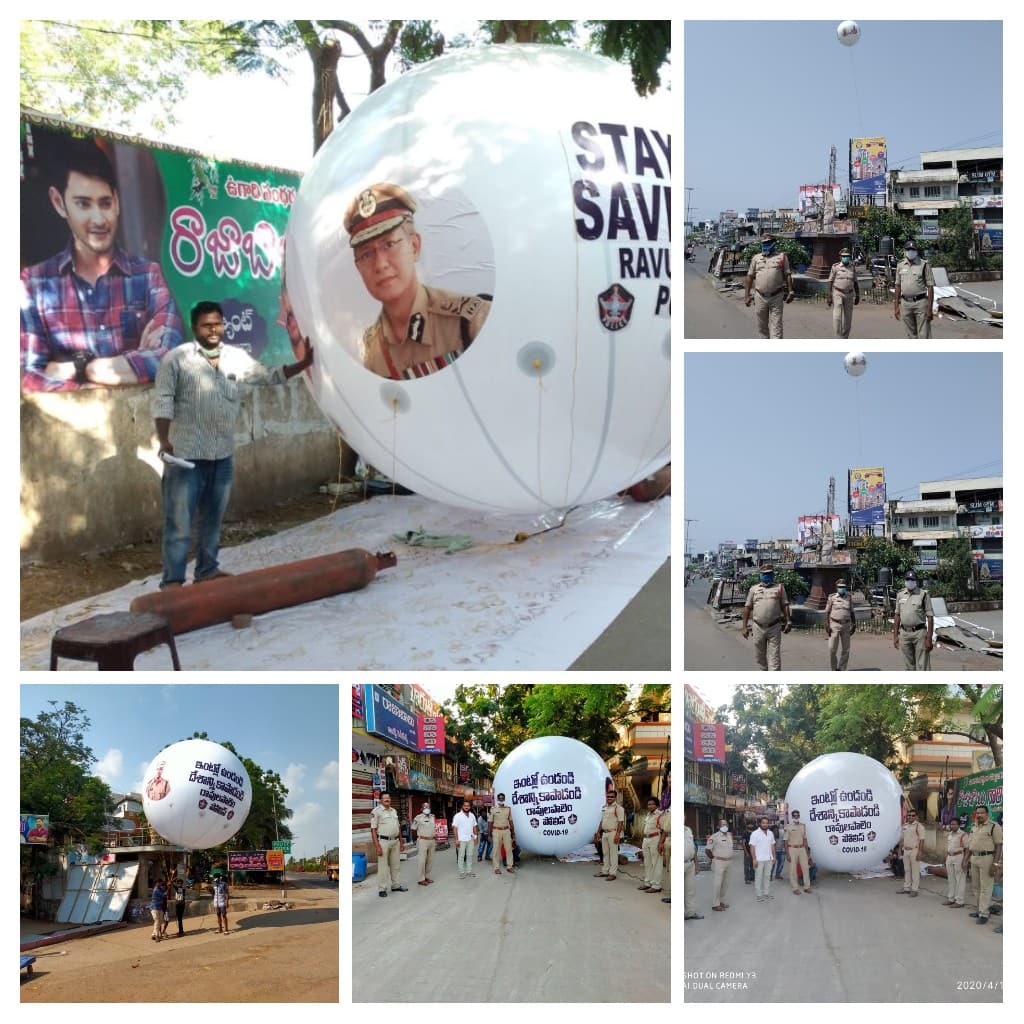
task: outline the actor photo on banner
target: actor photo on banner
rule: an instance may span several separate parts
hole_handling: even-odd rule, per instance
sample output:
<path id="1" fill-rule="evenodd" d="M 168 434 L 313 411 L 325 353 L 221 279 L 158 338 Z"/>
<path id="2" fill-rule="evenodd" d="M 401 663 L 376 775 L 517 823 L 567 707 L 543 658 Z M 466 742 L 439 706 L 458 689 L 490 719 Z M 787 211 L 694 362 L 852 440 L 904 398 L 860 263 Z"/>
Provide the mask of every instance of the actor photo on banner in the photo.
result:
<path id="1" fill-rule="evenodd" d="M 161 357 L 183 339 L 182 319 L 158 262 L 128 252 L 127 236 L 155 254 L 159 244 L 163 190 L 155 161 L 131 147 L 122 147 L 97 138 L 78 138 L 30 124 L 22 141 L 21 332 L 22 389 L 27 392 L 76 390 L 87 387 L 111 387 L 152 382 Z M 112 154 L 126 149 L 130 173 L 129 191 L 134 218 L 144 222 L 126 226 L 121 215 L 125 203 Z M 43 259 L 44 246 L 58 251 Z"/>

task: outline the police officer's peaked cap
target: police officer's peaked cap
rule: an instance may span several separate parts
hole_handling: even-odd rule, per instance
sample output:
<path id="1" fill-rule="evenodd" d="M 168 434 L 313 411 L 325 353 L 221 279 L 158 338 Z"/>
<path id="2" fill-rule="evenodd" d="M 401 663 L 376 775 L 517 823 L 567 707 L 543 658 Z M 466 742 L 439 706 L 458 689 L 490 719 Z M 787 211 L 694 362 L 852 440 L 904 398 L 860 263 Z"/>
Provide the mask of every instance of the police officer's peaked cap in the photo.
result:
<path id="1" fill-rule="evenodd" d="M 776 241 L 776 237 L 772 234 L 768 233 L 763 233 L 760 240 L 763 243 Z"/>
<path id="2" fill-rule="evenodd" d="M 839 254 L 840 256 L 847 255 L 851 255 L 851 252 L 849 248 L 845 248 L 841 249 Z"/>
<path id="3" fill-rule="evenodd" d="M 912 239 L 908 239 L 904 244 L 903 248 L 916 250 L 918 247 L 916 240 Z"/>
<path id="4" fill-rule="evenodd" d="M 416 202 L 405 190 L 396 184 L 383 182 L 373 185 L 360 192 L 352 201 L 345 213 L 344 226 L 350 237 L 350 246 L 355 247 L 396 227 L 417 211 Z"/>
<path id="5" fill-rule="evenodd" d="M 907 580 L 913 580 L 917 582 L 918 578 L 916 574 L 912 569 L 906 573 L 905 578 Z"/>
<path id="6" fill-rule="evenodd" d="M 759 568 L 759 572 L 774 572 L 774 567 L 769 563 L 762 563 Z"/>
<path id="7" fill-rule="evenodd" d="M 837 586 L 846 586 L 846 580 L 843 578 L 841 578 L 837 580 Z"/>

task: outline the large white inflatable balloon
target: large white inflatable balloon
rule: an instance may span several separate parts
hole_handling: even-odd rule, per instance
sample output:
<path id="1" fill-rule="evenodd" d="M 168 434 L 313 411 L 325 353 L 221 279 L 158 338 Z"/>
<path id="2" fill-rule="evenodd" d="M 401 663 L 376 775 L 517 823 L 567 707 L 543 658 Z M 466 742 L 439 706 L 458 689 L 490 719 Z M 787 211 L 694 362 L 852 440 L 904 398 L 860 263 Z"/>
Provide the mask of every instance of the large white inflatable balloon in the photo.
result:
<path id="1" fill-rule="evenodd" d="M 250 810 L 252 795 L 250 780 L 240 760 L 227 748 L 209 740 L 191 739 L 170 745 L 157 755 L 146 770 L 143 783 L 143 806 L 148 823 L 165 839 L 175 844 L 195 850 L 217 846 L 231 839 L 243 825 Z"/>
<path id="2" fill-rule="evenodd" d="M 859 377 L 865 373 L 867 366 L 867 359 L 863 352 L 850 352 L 845 355 L 844 360 L 844 366 L 847 374 L 854 377 Z"/>
<path id="3" fill-rule="evenodd" d="M 850 20 L 841 22 L 837 28 L 837 37 L 841 44 L 847 46 L 853 46 L 858 43 L 861 37 L 861 31 L 857 22 Z"/>
<path id="4" fill-rule="evenodd" d="M 786 797 L 789 812 L 798 811 L 807 829 L 808 844 L 814 861 L 823 868 L 838 872 L 854 871 L 879 864 L 898 842 L 900 830 L 900 786 L 893 774 L 878 761 L 858 753 L 840 752 L 820 756 L 803 767 L 791 781 Z"/>
<path id="5" fill-rule="evenodd" d="M 591 841 L 597 829 L 605 802 L 606 782 L 610 777 L 606 764 L 590 747 L 577 740 L 565 737 L 550 736 L 528 740 L 516 748 L 504 759 L 494 778 L 494 795 L 504 793 L 511 810 L 516 839 L 524 850 L 544 855 L 561 856 Z"/>
<path id="6" fill-rule="evenodd" d="M 667 97 L 638 97 L 625 65 L 561 47 L 518 45 L 469 49 L 410 70 L 368 97 L 327 139 L 303 180 L 288 225 L 285 255 L 287 291 L 299 328 L 316 346 L 316 362 L 306 382 L 320 407 L 368 462 L 414 491 L 447 504 L 489 510 L 540 513 L 604 498 L 651 474 L 670 460 L 670 303 L 671 108 Z"/>

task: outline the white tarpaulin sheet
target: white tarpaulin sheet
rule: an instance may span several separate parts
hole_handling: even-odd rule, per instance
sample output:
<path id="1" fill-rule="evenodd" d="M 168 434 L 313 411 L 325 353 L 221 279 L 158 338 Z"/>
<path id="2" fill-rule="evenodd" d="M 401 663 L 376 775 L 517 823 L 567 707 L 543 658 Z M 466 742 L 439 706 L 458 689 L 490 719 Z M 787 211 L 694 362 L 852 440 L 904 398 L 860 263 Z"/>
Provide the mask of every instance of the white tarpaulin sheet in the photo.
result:
<path id="1" fill-rule="evenodd" d="M 515 534 L 542 528 L 520 516 L 496 516 L 447 506 L 416 496 L 387 496 L 349 507 L 290 530 L 220 552 L 222 569 L 235 574 L 350 548 L 396 552 L 398 566 L 383 571 L 365 589 L 255 617 L 250 627 L 238 631 L 225 623 L 176 637 L 183 670 L 483 670 L 565 670 L 600 634 L 670 555 L 671 498 L 644 505 L 629 498 L 600 501 L 571 513 L 562 527 L 515 544 Z M 132 599 L 157 588 L 158 576 L 39 615 L 21 625 L 21 668 L 28 670 L 48 670 L 50 641 L 56 629 L 98 614 L 127 610 Z M 391 536 L 421 529 L 430 534 L 468 534 L 475 546 L 449 555 L 437 548 L 404 546 Z M 170 670 L 168 648 L 160 646 L 136 659 L 137 670 Z M 95 664 L 61 659 L 60 670 L 95 669 Z"/>
<path id="2" fill-rule="evenodd" d="M 67 869 L 64 895 L 57 913 L 56 920 L 61 923 L 88 924 L 121 920 L 135 882 L 139 866 L 137 862 L 125 862 L 116 864 L 76 865 Z"/>

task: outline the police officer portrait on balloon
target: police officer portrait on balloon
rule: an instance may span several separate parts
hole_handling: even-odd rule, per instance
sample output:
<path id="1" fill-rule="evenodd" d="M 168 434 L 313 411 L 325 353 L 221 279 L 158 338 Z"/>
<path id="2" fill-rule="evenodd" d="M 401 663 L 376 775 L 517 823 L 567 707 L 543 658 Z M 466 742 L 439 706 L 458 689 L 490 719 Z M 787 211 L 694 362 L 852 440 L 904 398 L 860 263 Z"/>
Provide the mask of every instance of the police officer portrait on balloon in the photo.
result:
<path id="1" fill-rule="evenodd" d="M 362 357 L 365 367 L 382 376 L 394 379 L 414 379 L 430 375 L 454 362 L 478 336 L 492 306 L 489 295 L 465 295 L 421 284 L 416 271 L 424 242 L 414 223 L 417 203 L 403 187 L 383 181 L 364 189 L 351 201 L 344 218 L 355 265 L 367 292 L 382 305 L 379 317 L 362 335 Z"/>

